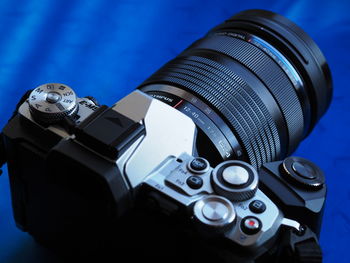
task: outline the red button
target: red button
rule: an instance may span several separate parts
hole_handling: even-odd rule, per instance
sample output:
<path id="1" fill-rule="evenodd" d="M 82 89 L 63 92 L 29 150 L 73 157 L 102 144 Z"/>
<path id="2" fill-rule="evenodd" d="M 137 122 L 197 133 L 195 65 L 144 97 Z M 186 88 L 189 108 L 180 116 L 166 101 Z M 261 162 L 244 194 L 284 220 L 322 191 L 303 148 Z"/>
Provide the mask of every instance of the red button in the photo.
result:
<path id="1" fill-rule="evenodd" d="M 258 218 L 250 216 L 249 217 L 243 218 L 241 222 L 241 228 L 243 232 L 249 235 L 251 235 L 255 234 L 259 232 L 262 226 L 261 222 Z"/>
<path id="2" fill-rule="evenodd" d="M 255 226 L 255 221 L 251 220 L 247 223 L 251 226 Z"/>

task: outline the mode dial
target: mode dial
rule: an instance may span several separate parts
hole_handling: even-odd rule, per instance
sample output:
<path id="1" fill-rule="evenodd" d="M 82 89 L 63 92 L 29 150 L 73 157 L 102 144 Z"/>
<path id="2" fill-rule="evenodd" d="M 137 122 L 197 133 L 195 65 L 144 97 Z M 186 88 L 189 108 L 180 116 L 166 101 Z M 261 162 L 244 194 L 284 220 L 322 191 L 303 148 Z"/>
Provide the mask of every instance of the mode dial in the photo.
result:
<path id="1" fill-rule="evenodd" d="M 51 124 L 57 123 L 67 116 L 74 116 L 78 109 L 77 98 L 75 92 L 69 87 L 63 84 L 55 83 L 47 83 L 49 84 L 44 84 L 34 89 L 29 96 L 28 100 L 31 114 L 34 119 L 40 123 Z"/>
<path id="2" fill-rule="evenodd" d="M 220 164 L 213 170 L 212 175 L 212 185 L 216 193 L 226 197 L 227 198 L 232 201 L 241 201 L 246 200 L 251 198 L 255 195 L 258 185 L 258 175 L 256 170 L 249 164 L 245 162 L 229 160 L 224 162 Z"/>

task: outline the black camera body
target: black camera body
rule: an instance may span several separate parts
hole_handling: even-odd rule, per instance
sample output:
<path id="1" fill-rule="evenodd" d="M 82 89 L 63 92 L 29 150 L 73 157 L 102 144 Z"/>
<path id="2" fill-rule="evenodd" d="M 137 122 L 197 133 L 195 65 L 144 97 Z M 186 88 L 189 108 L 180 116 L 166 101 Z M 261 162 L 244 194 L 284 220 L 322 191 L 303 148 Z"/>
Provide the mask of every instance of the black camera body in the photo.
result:
<path id="1" fill-rule="evenodd" d="M 323 213 L 326 191 L 323 174 L 314 164 L 302 158 L 290 157 L 282 161 L 267 163 L 258 171 L 246 162 L 238 161 L 225 161 L 212 170 L 207 160 L 184 153 L 177 156 L 171 154 L 151 170 L 149 175 L 143 174 L 143 180 L 134 187 L 123 181 L 132 176 L 125 167 L 133 163 L 130 156 L 136 155 L 146 136 L 154 137 L 148 129 L 147 114 L 152 114 L 152 105 L 177 114 L 183 114 L 137 90 L 111 108 L 94 104 L 89 98 L 78 99 L 79 108 L 74 121 L 66 117 L 58 123 L 42 123 L 30 110 L 31 95 L 19 108 L 17 113 L 9 122 L 3 131 L 3 136 L 8 165 L 15 220 L 19 228 L 30 233 L 40 244 L 69 253 L 80 250 L 98 251 L 112 238 L 111 233 L 119 236 L 121 231 L 116 230 L 118 224 L 130 227 L 130 217 L 136 217 L 130 211 L 137 209 L 143 212 L 141 221 L 150 213 L 160 213 L 181 219 L 183 225 L 198 236 L 208 240 L 223 239 L 218 243 L 222 242 L 231 243 L 233 255 L 238 254 L 234 247 L 241 247 L 239 257 L 258 258 L 265 254 L 280 241 L 282 232 L 288 232 L 304 241 L 317 242 Z M 140 123 L 133 120 L 134 116 L 125 116 L 126 106 L 133 102 L 146 102 L 150 104 Z M 218 212 L 208 211 L 214 213 L 212 221 L 202 216 L 197 207 L 201 202 L 219 207 Z M 217 225 L 216 213 L 220 214 L 220 206 L 229 207 L 222 213 L 233 213 L 230 218 L 225 218 Z M 192 122 L 188 117 L 183 117 L 182 129 L 194 134 L 194 125 L 186 126 Z M 291 238 L 285 245 L 285 249 L 294 245 Z M 238 233 L 228 234 L 233 229 L 239 229 Z M 123 162 L 122 169 L 118 165 L 118 159 Z M 100 127 L 108 127 L 107 131 L 101 131 Z M 154 206 L 147 212 L 150 202 Z M 149 162 L 153 162 L 152 157 L 148 157 Z M 248 227 L 255 223 L 259 226 Z M 262 228 L 268 224 L 267 230 Z M 208 207 L 205 211 L 215 208 Z"/>
<path id="2" fill-rule="evenodd" d="M 331 99 L 332 87 L 329 69 L 322 54 L 314 42 L 300 29 L 290 21 L 276 14 L 260 10 L 250 10 L 239 14 L 215 28 L 154 74 L 136 90 L 110 107 L 100 104 L 91 96 L 79 98 L 69 86 L 57 83 L 47 83 L 27 92 L 17 105 L 16 111 L 3 130 L 0 139 L 0 164 L 7 162 L 8 166 L 14 215 L 17 226 L 31 235 L 41 244 L 68 258 L 85 256 L 90 259 L 95 255 L 99 260 L 115 258 L 115 253 L 132 259 L 138 256 L 160 262 L 171 254 L 172 258 L 186 262 L 203 259 L 218 262 L 322 262 L 322 253 L 318 243 L 326 195 L 326 185 L 323 173 L 314 163 L 299 157 L 288 157 L 326 111 Z"/>

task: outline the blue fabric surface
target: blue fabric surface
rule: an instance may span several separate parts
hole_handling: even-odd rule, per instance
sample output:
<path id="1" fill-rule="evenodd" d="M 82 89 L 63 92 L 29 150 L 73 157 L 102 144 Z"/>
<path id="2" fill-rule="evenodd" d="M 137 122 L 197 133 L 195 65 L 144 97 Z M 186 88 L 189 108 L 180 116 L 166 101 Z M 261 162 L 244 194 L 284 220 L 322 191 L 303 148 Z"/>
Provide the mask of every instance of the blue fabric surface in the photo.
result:
<path id="1" fill-rule="evenodd" d="M 298 24 L 315 39 L 324 53 L 332 70 L 334 82 L 334 99 L 329 111 L 322 119 L 312 133 L 301 145 L 296 153 L 317 163 L 326 173 L 329 190 L 321 238 L 324 255 L 324 262 L 350 262 L 349 250 L 350 238 L 350 174 L 349 170 L 350 158 L 349 150 L 350 142 L 350 99 L 349 79 L 350 71 L 350 2 L 322 0 L 315 1 L 299 0 L 240 1 L 226 0 L 216 1 L 194 0 L 177 1 L 137 0 L 103 1 L 99 0 L 79 1 L 26 1 L 0 0 L 0 127 L 3 127 L 14 109 L 16 103 L 25 91 L 46 82 L 61 82 L 73 87 L 80 96 L 93 95 L 104 104 L 110 105 L 126 95 L 158 68 L 204 34 L 211 28 L 241 10 L 253 8 L 264 8 L 280 13 Z M 27 262 L 58 262 L 47 252 L 34 243 L 30 236 L 16 229 L 12 214 L 7 169 L 0 178 L 0 263 Z"/>

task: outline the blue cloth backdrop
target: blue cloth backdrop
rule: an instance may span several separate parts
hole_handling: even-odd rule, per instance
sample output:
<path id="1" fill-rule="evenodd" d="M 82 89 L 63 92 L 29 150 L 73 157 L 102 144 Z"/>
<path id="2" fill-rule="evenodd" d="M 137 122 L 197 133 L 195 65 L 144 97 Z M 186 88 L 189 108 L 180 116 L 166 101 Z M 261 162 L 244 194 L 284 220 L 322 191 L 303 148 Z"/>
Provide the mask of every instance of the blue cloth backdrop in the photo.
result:
<path id="1" fill-rule="evenodd" d="M 110 105 L 126 95 L 158 68 L 204 34 L 211 28 L 241 10 L 255 8 L 262 8 L 274 11 L 286 16 L 298 24 L 315 39 L 328 59 L 333 74 L 334 84 L 334 99 L 328 113 L 324 116 L 310 136 L 301 144 L 296 154 L 310 159 L 318 164 L 326 173 L 329 190 L 321 238 L 325 262 L 350 262 L 349 250 L 350 238 L 350 156 L 349 152 L 350 140 L 350 90 L 349 86 L 350 66 L 350 1 L 322 0 L 315 1 L 301 0 L 292 1 L 282 0 L 255 1 L 251 0 L 236 1 L 232 0 L 209 1 L 205 0 L 127 0 L 113 1 L 91 0 L 82 1 L 46 0 L 0 0 L 0 127 L 4 126 L 11 114 L 17 101 L 25 91 L 46 82 L 61 82 L 73 87 L 80 96 L 91 94 L 104 104 Z M 12 215 L 7 170 L 0 178 L 0 263 L 29 262 L 57 262 L 50 253 L 35 244 L 31 237 L 16 228 Z"/>

